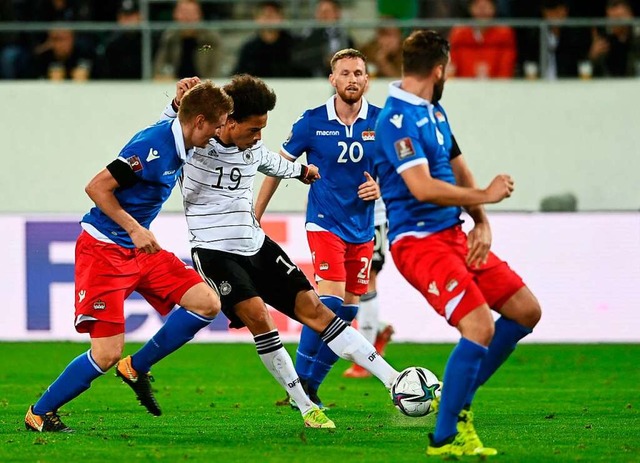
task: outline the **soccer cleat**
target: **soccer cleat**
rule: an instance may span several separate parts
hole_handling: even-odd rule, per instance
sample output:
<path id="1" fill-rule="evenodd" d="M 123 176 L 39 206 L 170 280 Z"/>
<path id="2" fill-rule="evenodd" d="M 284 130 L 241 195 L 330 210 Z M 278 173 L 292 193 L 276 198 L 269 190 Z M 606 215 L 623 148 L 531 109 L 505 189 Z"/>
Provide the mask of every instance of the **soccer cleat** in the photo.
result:
<path id="1" fill-rule="evenodd" d="M 350 378 L 363 378 L 372 377 L 371 373 L 364 368 L 356 364 L 354 364 L 343 373 L 343 377 Z"/>
<path id="2" fill-rule="evenodd" d="M 303 416 L 305 427 L 316 428 L 334 428 L 336 427 L 333 421 L 328 418 L 320 408 L 315 406 Z"/>
<path id="3" fill-rule="evenodd" d="M 127 356 L 116 364 L 116 376 L 121 378 L 123 382 L 130 386 L 133 389 L 140 404 L 146 408 L 148 412 L 155 416 L 160 416 L 162 413 L 153 393 L 150 383 L 153 381 L 153 377 L 148 373 L 141 375 L 132 367 L 131 356 Z"/>
<path id="4" fill-rule="evenodd" d="M 295 400 L 292 396 L 288 396 L 288 403 L 292 409 L 297 410 L 299 410 L 299 408 Z"/>
<path id="5" fill-rule="evenodd" d="M 325 407 L 322 401 L 319 397 L 317 391 L 309 388 L 307 390 L 309 399 L 322 411 L 326 411 L 330 409 L 326 407 Z"/>
<path id="6" fill-rule="evenodd" d="M 57 432 L 72 433 L 74 430 L 65 425 L 61 420 L 56 411 L 47 412 L 45 415 L 36 415 L 33 411 L 33 406 L 30 406 L 25 417 L 25 425 L 26 429 L 38 432 Z"/>
<path id="7" fill-rule="evenodd" d="M 467 451 L 473 451 L 477 455 L 497 455 L 497 450 L 492 448 L 484 447 L 475 429 L 473 422 L 473 412 L 470 410 L 463 409 L 458 417 L 457 428 L 458 432 L 464 436 L 465 443 Z"/>
<path id="8" fill-rule="evenodd" d="M 391 339 L 392 335 L 394 334 L 394 330 L 392 326 L 388 324 L 384 329 L 378 332 L 376 339 L 374 343 L 374 346 L 377 352 L 383 357 L 385 353 L 386 346 Z"/>
<path id="9" fill-rule="evenodd" d="M 492 448 L 480 447 L 473 447 L 472 444 L 467 441 L 465 435 L 460 432 L 450 437 L 439 443 L 435 443 L 433 439 L 433 434 L 429 434 L 429 445 L 425 453 L 429 456 L 461 456 L 466 455 L 489 456 L 497 455 L 497 450 Z"/>

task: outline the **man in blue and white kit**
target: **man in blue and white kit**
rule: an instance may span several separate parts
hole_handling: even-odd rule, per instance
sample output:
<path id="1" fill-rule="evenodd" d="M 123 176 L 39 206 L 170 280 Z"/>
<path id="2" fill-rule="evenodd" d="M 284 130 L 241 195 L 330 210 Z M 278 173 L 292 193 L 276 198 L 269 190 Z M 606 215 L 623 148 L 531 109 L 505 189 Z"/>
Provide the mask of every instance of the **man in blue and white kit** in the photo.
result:
<path id="1" fill-rule="evenodd" d="M 83 230 L 77 240 L 75 262 L 75 327 L 78 332 L 90 333 L 91 349 L 73 360 L 33 406 L 29 407 L 25 419 L 26 428 L 38 432 L 72 432 L 58 416 L 58 409 L 88 389 L 93 381 L 113 366 L 121 358 L 125 337 L 124 301 L 136 290 L 162 315 L 167 315 L 178 303 L 181 307 L 173 312 L 156 335 L 135 354 L 119 362 L 116 373 L 133 389 L 142 405 L 152 414 L 160 416 L 161 412 L 152 394 L 148 373 L 151 366 L 193 338 L 196 332 L 209 324 L 221 309 L 219 296 L 203 280 L 195 270 L 161 247 L 149 228 L 180 177 L 184 163 L 193 155 L 194 147 L 206 146 L 210 138 L 219 132 L 232 108 L 232 100 L 222 89 L 207 81 L 194 87 L 184 95 L 176 120 L 159 122 L 137 133 L 120 152 L 119 156 L 89 182 L 86 192 L 96 205 L 81 220 Z"/>
<path id="2" fill-rule="evenodd" d="M 308 200 L 306 219 L 306 229 L 321 301 L 346 322 L 351 322 L 356 316 L 361 295 L 367 292 L 373 249 L 374 223 L 374 203 L 379 197 L 379 188 L 370 174 L 373 170 L 374 127 L 380 109 L 370 104 L 363 96 L 368 84 L 366 69 L 366 59 L 362 53 L 354 49 L 345 49 L 336 53 L 331 60 L 332 73 L 328 79 L 337 92 L 325 104 L 305 112 L 294 124 L 291 134 L 282 146 L 281 155 L 293 161 L 305 153 L 309 162 L 317 165 L 322 175 L 321 179 L 311 185 Z M 303 327 L 297 352 L 296 369 L 312 400 L 322 407 L 317 391 L 338 357 L 327 347 L 313 330 Z M 279 183 L 278 179 L 267 178 L 263 183 L 256 204 L 256 216 L 260 218 Z"/>
<path id="3" fill-rule="evenodd" d="M 484 447 L 474 428 L 471 404 L 477 388 L 486 382 L 514 350 L 518 341 L 530 333 L 540 319 L 541 310 L 537 300 L 518 275 L 503 261 L 490 251 L 491 231 L 483 204 L 496 203 L 510 196 L 515 185 L 509 175 L 497 175 L 486 189 L 478 189 L 453 135 L 445 111 L 439 103 L 443 91 L 449 55 L 449 42 L 433 31 L 415 31 L 403 42 L 403 78 L 390 85 L 389 96 L 381 113 L 376 128 L 376 169 L 387 210 L 392 257 L 399 271 L 425 298 L 433 308 L 461 333 L 461 338 L 449 357 L 443 377 L 444 383 L 434 433 L 429 436 L 428 455 L 496 455 L 496 449 Z M 467 237 L 460 227 L 462 206 L 475 222 Z M 491 311 L 497 311 L 501 316 L 495 323 Z"/>

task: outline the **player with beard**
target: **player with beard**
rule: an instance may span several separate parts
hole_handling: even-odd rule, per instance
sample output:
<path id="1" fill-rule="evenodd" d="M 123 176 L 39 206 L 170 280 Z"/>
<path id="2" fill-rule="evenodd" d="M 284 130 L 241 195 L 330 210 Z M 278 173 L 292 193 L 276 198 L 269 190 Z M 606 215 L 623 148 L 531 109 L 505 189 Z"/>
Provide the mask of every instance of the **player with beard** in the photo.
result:
<path id="1" fill-rule="evenodd" d="M 510 196 L 515 188 L 509 175 L 497 175 L 485 190 L 478 188 L 452 133 L 447 116 L 439 102 L 443 92 L 450 44 L 435 31 L 415 31 L 403 42 L 403 76 L 401 81 L 390 84 L 389 96 L 379 117 L 376 132 L 375 163 L 389 222 L 388 236 L 392 257 L 399 271 L 426 299 L 433 308 L 461 333 L 461 337 L 448 359 L 444 374 L 444 385 L 438 407 L 435 432 L 429 435 L 428 455 L 494 455 L 498 451 L 483 446 L 474 428 L 471 404 L 478 387 L 486 382 L 514 350 L 518 341 L 531 333 L 541 316 L 539 303 L 517 274 L 491 251 L 491 230 L 482 204 L 496 203 Z M 474 228 L 466 235 L 461 228 L 461 207 L 465 209 L 474 221 Z M 494 324 L 491 309 L 502 315 Z"/>
<path id="2" fill-rule="evenodd" d="M 368 84 L 365 56 L 357 50 L 348 48 L 339 51 L 332 57 L 329 81 L 337 92 L 319 107 L 305 111 L 294 124 L 290 136 L 282 146 L 280 154 L 288 160 L 295 160 L 305 153 L 308 161 L 319 167 L 322 178 L 310 186 L 306 216 L 306 230 L 321 301 L 346 322 L 350 323 L 356 316 L 361 296 L 367 292 L 373 251 L 374 223 L 374 203 L 380 196 L 379 187 L 372 177 L 375 135 L 374 128 L 380 109 L 370 104 L 363 96 Z M 296 369 L 312 401 L 322 408 L 323 404 L 318 395 L 319 387 L 338 358 L 323 342 L 313 330 L 303 327 L 297 352 Z M 256 204 L 256 215 L 259 220 L 279 183 L 278 178 L 268 178 L 263 182 Z"/>

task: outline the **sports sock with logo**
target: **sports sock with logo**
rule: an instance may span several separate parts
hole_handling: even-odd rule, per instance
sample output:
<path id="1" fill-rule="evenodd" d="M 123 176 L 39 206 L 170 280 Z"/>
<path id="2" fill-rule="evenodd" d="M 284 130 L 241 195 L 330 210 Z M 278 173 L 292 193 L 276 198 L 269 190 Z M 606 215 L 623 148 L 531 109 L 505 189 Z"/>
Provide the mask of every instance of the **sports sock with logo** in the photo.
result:
<path id="1" fill-rule="evenodd" d="M 302 415 L 308 412 L 313 406 L 303 388 L 290 356 L 283 346 L 277 330 L 272 331 L 254 336 L 257 351 L 263 363 L 271 374 L 295 401 Z"/>

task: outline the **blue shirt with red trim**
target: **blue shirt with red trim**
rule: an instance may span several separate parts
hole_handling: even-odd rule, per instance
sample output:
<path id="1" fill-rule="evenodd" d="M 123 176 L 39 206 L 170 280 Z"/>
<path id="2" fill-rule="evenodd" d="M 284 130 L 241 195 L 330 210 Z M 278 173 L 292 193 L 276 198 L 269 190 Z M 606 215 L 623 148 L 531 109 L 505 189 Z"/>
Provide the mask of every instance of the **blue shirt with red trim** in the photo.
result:
<path id="1" fill-rule="evenodd" d="M 115 196 L 124 210 L 145 228 L 149 228 L 151 223 L 159 213 L 163 204 L 167 201 L 180 175 L 187 156 L 179 121 L 176 119 L 159 122 L 135 134 L 119 153 L 118 160 L 128 164 L 138 179 L 134 185 L 127 187 L 118 187 L 114 192 Z M 127 248 L 136 248 L 127 232 L 105 214 L 98 207 L 94 207 L 80 220 L 84 224 L 89 224 L 113 242 Z"/>
<path id="2" fill-rule="evenodd" d="M 390 94 L 379 116 L 376 131 L 375 165 L 389 223 L 388 235 L 390 243 L 403 234 L 416 234 L 437 232 L 463 222 L 460 218 L 461 207 L 446 207 L 417 200 L 409 190 L 400 174 L 405 170 L 421 164 L 426 164 L 432 177 L 455 185 L 455 178 L 450 161 L 451 151 L 453 144 L 452 134 L 445 111 L 439 104 L 433 105 L 428 101 L 401 89 L 398 82 L 393 82 L 390 86 Z"/>
<path id="3" fill-rule="evenodd" d="M 310 185 L 306 218 L 307 230 L 325 230 L 333 233 L 348 243 L 364 243 L 373 239 L 374 231 L 374 201 L 364 201 L 358 197 L 358 187 L 366 181 L 365 171 L 375 178 L 374 169 L 374 159 L 375 125 L 380 108 L 370 104 L 363 98 L 360 112 L 355 122 L 350 126 L 345 125 L 338 117 L 335 110 L 335 94 L 322 106 L 308 110 L 294 123 L 291 134 L 282 146 L 281 150 L 291 158 L 297 158 L 305 152 L 308 163 L 316 165 L 322 178 Z"/>

